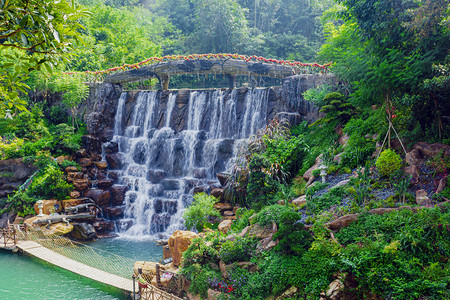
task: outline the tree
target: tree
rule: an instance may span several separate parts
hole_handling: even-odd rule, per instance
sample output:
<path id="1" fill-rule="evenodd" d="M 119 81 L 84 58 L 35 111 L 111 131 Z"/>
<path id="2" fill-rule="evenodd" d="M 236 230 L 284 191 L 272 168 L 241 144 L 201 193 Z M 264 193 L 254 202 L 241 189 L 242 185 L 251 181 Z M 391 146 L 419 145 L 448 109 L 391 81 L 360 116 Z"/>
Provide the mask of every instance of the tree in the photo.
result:
<path id="1" fill-rule="evenodd" d="M 77 30 L 83 27 L 78 22 L 81 17 L 89 15 L 87 11 L 78 7 L 74 1 L 44 0 L 18 0 L 12 1 L 0 0 L 0 55 L 4 59 L 0 69 L 0 105 L 7 109 L 25 110 L 26 102 L 19 98 L 19 92 L 26 94 L 28 86 L 23 83 L 30 71 L 38 70 L 43 67 L 50 71 L 56 65 L 62 61 L 67 60 L 75 42 L 79 41 L 80 34 Z"/>

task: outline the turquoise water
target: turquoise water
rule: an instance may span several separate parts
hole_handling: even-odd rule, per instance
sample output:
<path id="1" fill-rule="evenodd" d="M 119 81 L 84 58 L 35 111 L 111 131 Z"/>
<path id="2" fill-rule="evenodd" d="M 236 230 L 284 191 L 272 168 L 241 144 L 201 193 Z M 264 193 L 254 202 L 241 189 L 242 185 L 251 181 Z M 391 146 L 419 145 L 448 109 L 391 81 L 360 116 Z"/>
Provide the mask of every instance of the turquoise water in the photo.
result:
<path id="1" fill-rule="evenodd" d="M 45 299 L 97 299 L 101 300 L 112 299 L 130 299 L 119 290 L 85 278 L 32 257 L 12 253 L 8 251 L 0 250 L 0 299 L 5 300 L 26 299 L 24 300 Z M 87 244 L 91 246 L 137 260 L 143 260 L 158 261 L 162 256 L 162 248 L 156 245 L 154 241 L 135 242 L 113 239 L 106 239 Z"/>

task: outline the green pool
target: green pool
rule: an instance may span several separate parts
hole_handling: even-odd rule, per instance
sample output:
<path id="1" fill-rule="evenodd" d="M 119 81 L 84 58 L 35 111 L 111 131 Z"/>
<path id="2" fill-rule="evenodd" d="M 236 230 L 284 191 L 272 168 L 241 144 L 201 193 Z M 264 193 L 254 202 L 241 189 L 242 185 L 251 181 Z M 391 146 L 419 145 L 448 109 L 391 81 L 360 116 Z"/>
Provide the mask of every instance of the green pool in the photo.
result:
<path id="1" fill-rule="evenodd" d="M 33 300 L 39 299 L 128 299 L 120 290 L 98 283 L 49 264 L 32 257 L 12 253 L 8 251 L 0 250 L 0 300 L 19 299 Z M 131 258 L 137 260 L 143 260 L 158 261 L 162 256 L 162 248 L 156 245 L 155 241 L 128 241 L 117 239 L 104 239 L 89 244 L 90 246 Z"/>

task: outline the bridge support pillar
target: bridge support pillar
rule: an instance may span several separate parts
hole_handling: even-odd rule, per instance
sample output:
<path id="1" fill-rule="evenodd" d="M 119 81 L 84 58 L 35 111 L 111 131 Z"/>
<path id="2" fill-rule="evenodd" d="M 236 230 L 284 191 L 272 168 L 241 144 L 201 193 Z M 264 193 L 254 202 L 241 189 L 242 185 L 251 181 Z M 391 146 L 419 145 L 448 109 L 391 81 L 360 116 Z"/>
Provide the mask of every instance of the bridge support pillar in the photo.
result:
<path id="1" fill-rule="evenodd" d="M 233 76 L 230 74 L 226 74 L 227 79 L 228 77 L 229 83 L 229 89 L 234 89 L 236 86 L 236 80 L 235 76 Z"/>
<path id="2" fill-rule="evenodd" d="M 165 75 L 160 75 L 160 77 L 159 78 L 162 90 L 168 90 L 169 87 L 170 75 L 167 75 L 163 74 Z"/>

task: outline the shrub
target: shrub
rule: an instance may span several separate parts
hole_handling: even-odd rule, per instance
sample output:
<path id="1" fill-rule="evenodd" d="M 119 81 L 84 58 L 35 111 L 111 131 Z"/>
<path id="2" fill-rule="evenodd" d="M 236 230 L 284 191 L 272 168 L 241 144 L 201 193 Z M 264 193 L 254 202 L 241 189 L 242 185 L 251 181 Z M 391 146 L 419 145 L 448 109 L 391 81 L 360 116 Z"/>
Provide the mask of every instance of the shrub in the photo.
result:
<path id="1" fill-rule="evenodd" d="M 69 193 L 73 190 L 73 186 L 65 181 L 64 173 L 57 168 L 57 167 L 53 165 L 49 165 L 37 176 L 33 180 L 27 192 L 30 195 L 40 198 L 53 199 L 57 199 L 61 200 L 67 198 Z"/>
<path id="2" fill-rule="evenodd" d="M 256 244 L 255 240 L 251 238 L 247 238 L 237 237 L 235 241 L 228 240 L 222 244 L 219 255 L 219 257 L 225 264 L 229 264 L 234 262 L 247 261 L 251 259 L 252 253 L 255 248 Z"/>
<path id="3" fill-rule="evenodd" d="M 249 219 L 255 212 L 255 211 L 251 209 L 249 210 L 245 208 L 240 208 L 236 211 L 236 215 L 237 219 L 236 221 L 232 223 L 231 228 L 233 232 L 241 232 L 245 227 L 250 225 L 250 223 Z"/>
<path id="4" fill-rule="evenodd" d="M 301 216 L 297 212 L 290 210 L 284 210 L 278 220 L 278 231 L 274 234 L 273 239 L 279 239 L 279 243 L 275 248 L 276 251 L 282 252 L 288 254 L 293 254 L 300 255 L 307 251 L 313 240 L 311 234 L 306 230 L 304 230 L 304 225 L 300 222 Z"/>
<path id="5" fill-rule="evenodd" d="M 220 217 L 220 213 L 214 208 L 214 204 L 219 201 L 217 198 L 208 195 L 204 193 L 198 193 L 194 195 L 194 200 L 192 204 L 186 210 L 183 216 L 187 228 L 190 229 L 195 228 L 199 232 L 203 231 L 204 226 L 208 219 L 208 216 L 213 216 Z"/>
<path id="6" fill-rule="evenodd" d="M 402 161 L 401 157 L 392 150 L 390 149 L 386 149 L 381 153 L 376 162 L 376 166 L 379 172 L 384 176 L 388 176 L 394 172 L 400 169 L 402 165 Z"/>

